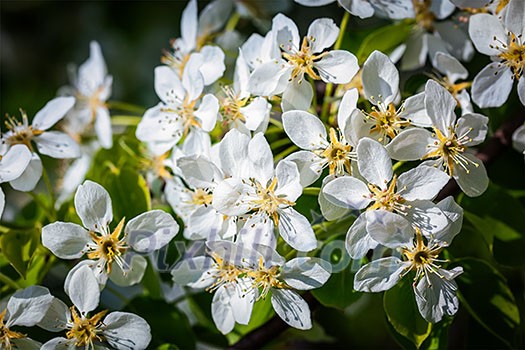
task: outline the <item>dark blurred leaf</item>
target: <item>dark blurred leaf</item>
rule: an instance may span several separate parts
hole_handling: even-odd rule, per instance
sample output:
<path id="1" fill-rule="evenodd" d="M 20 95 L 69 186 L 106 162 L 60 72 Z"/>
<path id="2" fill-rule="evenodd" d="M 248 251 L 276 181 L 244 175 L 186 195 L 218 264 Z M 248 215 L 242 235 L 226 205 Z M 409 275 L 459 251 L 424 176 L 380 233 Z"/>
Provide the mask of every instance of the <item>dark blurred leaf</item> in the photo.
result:
<path id="1" fill-rule="evenodd" d="M 26 277 L 27 269 L 34 252 L 40 241 L 40 237 L 39 230 L 33 229 L 34 230 L 22 231 L 14 230 L 3 233 L 0 237 L 0 249 L 2 253 L 19 274 L 24 278 Z"/>
<path id="2" fill-rule="evenodd" d="M 354 274 L 349 266 L 342 271 L 337 273 L 333 273 L 327 282 L 320 288 L 311 291 L 314 296 L 322 305 L 335 308 L 344 309 L 359 299 L 362 293 L 353 290 Z"/>
<path id="3" fill-rule="evenodd" d="M 397 285 L 384 293 L 384 307 L 388 320 L 395 331 L 412 342 L 418 349 L 421 345 L 430 334 L 432 329 L 432 324 L 423 319 L 419 311 L 414 294 L 410 277 L 404 277 Z"/>
<path id="4" fill-rule="evenodd" d="M 165 343 L 172 344 L 182 349 L 195 349 L 195 336 L 190 326 L 186 316 L 174 306 L 165 302 L 147 297 L 140 297 L 131 301 L 126 310 L 139 315 L 145 319 L 151 327 L 152 339 L 150 347 L 164 345 Z"/>
<path id="5" fill-rule="evenodd" d="M 177 350 L 181 349 L 177 346 L 173 344 L 164 344 L 159 346 L 155 349 L 160 350 Z"/>
<path id="6" fill-rule="evenodd" d="M 463 305 L 466 306 L 471 315 L 484 327 L 508 346 L 512 346 L 520 323 L 520 314 L 513 295 L 507 284 L 505 278 L 492 266 L 482 260 L 471 258 L 464 258 L 454 262 L 451 267 L 458 266 L 462 266 L 465 272 L 456 279 L 459 290 L 458 294 Z"/>
<path id="7" fill-rule="evenodd" d="M 143 277 L 141 282 L 144 287 L 147 291 L 148 295 L 152 298 L 162 298 L 162 293 L 159 275 L 157 271 L 152 268 L 152 263 L 148 258 L 148 263 Z"/>
<path id="8" fill-rule="evenodd" d="M 409 36 L 412 26 L 409 22 L 400 22 L 392 25 L 381 27 L 367 36 L 362 43 L 356 55 L 361 66 L 365 62 L 368 57 L 375 49 L 385 53 L 388 53 L 404 42 Z"/>

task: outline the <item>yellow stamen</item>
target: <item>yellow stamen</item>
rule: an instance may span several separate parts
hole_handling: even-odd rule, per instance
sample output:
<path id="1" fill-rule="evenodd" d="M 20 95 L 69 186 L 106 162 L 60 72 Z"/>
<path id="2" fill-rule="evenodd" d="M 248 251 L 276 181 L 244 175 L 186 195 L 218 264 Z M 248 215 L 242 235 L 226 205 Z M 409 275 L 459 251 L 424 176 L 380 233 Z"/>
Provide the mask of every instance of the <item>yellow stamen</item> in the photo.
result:
<path id="1" fill-rule="evenodd" d="M 22 339 L 27 337 L 28 335 L 17 332 L 11 330 L 4 324 L 4 320 L 7 310 L 8 309 L 4 309 L 0 314 L 0 349 L 10 350 L 16 348 L 11 342 L 11 340 L 16 339 Z"/>
<path id="2" fill-rule="evenodd" d="M 100 327 L 104 324 L 101 322 L 108 310 L 105 310 L 100 312 L 90 318 L 87 318 L 78 314 L 76 309 L 73 305 L 70 309 L 73 321 L 73 324 L 71 328 L 66 334 L 67 339 L 76 339 L 75 346 L 84 346 L 88 349 L 94 348 L 94 341 L 98 341 L 101 342 L 105 340 L 101 332 Z"/>

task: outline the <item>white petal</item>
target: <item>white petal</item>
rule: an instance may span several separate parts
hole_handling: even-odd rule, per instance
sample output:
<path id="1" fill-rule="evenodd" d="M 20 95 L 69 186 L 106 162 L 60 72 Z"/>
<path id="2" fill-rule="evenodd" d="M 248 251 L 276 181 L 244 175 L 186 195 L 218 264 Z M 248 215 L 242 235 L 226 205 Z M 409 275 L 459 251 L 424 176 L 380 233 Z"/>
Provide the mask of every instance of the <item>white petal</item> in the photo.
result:
<path id="1" fill-rule="evenodd" d="M 211 308 L 212 318 L 215 324 L 221 333 L 226 334 L 232 331 L 235 324 L 232 305 L 230 305 L 230 294 L 228 288 L 233 286 L 226 285 L 217 289 L 213 297 Z"/>
<path id="2" fill-rule="evenodd" d="M 32 339 L 28 337 L 26 338 L 12 339 L 12 345 L 13 343 L 15 349 L 26 350 L 37 350 L 41 349 L 42 345 L 41 343 Z"/>
<path id="3" fill-rule="evenodd" d="M 0 219 L 2 215 L 4 210 L 5 204 L 5 195 L 2 190 L 0 187 Z"/>
<path id="4" fill-rule="evenodd" d="M 66 329 L 66 324 L 70 321 L 71 317 L 70 311 L 68 306 L 58 298 L 53 297 L 44 318 L 37 324 L 39 327 L 52 332 L 56 332 L 61 330 Z"/>
<path id="5" fill-rule="evenodd" d="M 320 76 L 323 81 L 338 84 L 345 84 L 351 81 L 351 80 L 359 70 L 359 65 L 356 57 L 350 52 L 343 50 L 332 50 L 322 57 L 319 61 L 315 62 L 314 66 L 318 71 Z"/>
<path id="6" fill-rule="evenodd" d="M 358 179 L 350 176 L 345 176 L 335 179 L 326 184 L 323 188 L 323 193 L 330 202 L 341 207 L 356 209 L 364 209 L 371 201 L 369 197 L 370 192 L 365 183 Z"/>
<path id="7" fill-rule="evenodd" d="M 245 116 L 246 121 L 245 124 L 249 131 L 253 131 L 258 129 L 269 118 L 271 109 L 271 105 L 267 101 L 267 100 L 261 97 L 257 97 L 252 100 L 248 106 L 240 108 L 241 113 Z"/>
<path id="8" fill-rule="evenodd" d="M 100 185 L 87 179 L 83 184 L 78 187 L 74 200 L 76 210 L 78 215 L 82 221 L 84 227 L 97 232 L 101 232 L 101 229 L 109 224 L 113 218 L 111 199 L 108 192 Z"/>
<path id="9" fill-rule="evenodd" d="M 463 271 L 460 266 L 449 272 L 442 269 L 438 269 L 437 273 L 427 273 L 414 288 L 416 299 L 420 313 L 428 322 L 436 323 L 440 321 L 444 315 L 452 316 L 456 313 L 459 307 L 459 302 L 456 294 L 457 286 L 452 276 L 457 276 Z"/>
<path id="10" fill-rule="evenodd" d="M 274 232 L 275 227 L 272 219 L 263 213 L 257 213 L 251 215 L 247 220 L 239 232 L 238 241 L 249 246 L 262 245 L 274 248 L 276 247 L 277 241 Z"/>
<path id="11" fill-rule="evenodd" d="M 445 229 L 449 223 L 445 214 L 432 202 L 428 200 L 417 200 L 415 201 L 407 202 L 406 204 L 412 206 L 405 210 L 406 215 L 406 219 L 425 232 L 423 233 L 433 234 Z"/>
<path id="12" fill-rule="evenodd" d="M 184 42 L 188 48 L 192 48 L 195 46 L 197 37 L 197 27 L 198 23 L 197 18 L 197 0 L 190 0 L 187 5 L 182 14 L 181 19 L 181 36 Z"/>
<path id="13" fill-rule="evenodd" d="M 473 101 L 481 108 L 492 107 L 500 107 L 506 102 L 513 86 L 512 72 L 507 66 L 495 63 L 491 63 L 481 70 L 474 79 L 471 92 Z"/>
<path id="14" fill-rule="evenodd" d="M 72 108 L 75 102 L 75 97 L 57 97 L 46 104 L 35 116 L 32 123 L 33 129 L 38 130 L 47 130 L 64 117 L 67 112 Z"/>
<path id="15" fill-rule="evenodd" d="M 90 41 L 90 57 L 79 67 L 78 74 L 78 90 L 84 95 L 89 96 L 95 93 L 98 88 L 103 85 L 106 77 L 107 70 L 100 46 L 97 41 Z"/>
<path id="16" fill-rule="evenodd" d="M 404 101 L 402 115 L 405 119 L 409 119 L 412 124 L 421 127 L 428 127 L 432 126 L 432 122 L 428 116 L 425 106 L 425 93 L 421 91 L 421 93 L 411 96 Z"/>
<path id="17" fill-rule="evenodd" d="M 399 90 L 399 73 L 397 69 L 390 59 L 384 54 L 379 51 L 374 51 L 367 59 L 363 66 L 362 73 L 362 77 L 364 92 L 367 99 L 376 105 L 381 101 L 384 103 L 385 109 L 394 100 Z"/>
<path id="18" fill-rule="evenodd" d="M 306 150 L 314 150 L 324 148 L 323 146 L 327 144 L 327 137 L 326 128 L 319 118 L 305 111 L 290 111 L 283 113 L 282 120 L 284 129 L 290 139 L 299 147 Z"/>
<path id="19" fill-rule="evenodd" d="M 503 22 L 505 28 L 509 31 L 513 33 L 518 36 L 525 34 L 525 2 L 513 0 L 509 2 L 507 7 L 505 8 L 505 12 Z"/>
<path id="20" fill-rule="evenodd" d="M 351 209 L 347 208 L 346 205 L 343 207 L 334 204 L 326 198 L 324 191 L 324 187 L 331 181 L 333 181 L 334 177 L 333 175 L 329 175 L 323 179 L 323 184 L 321 188 L 321 192 L 319 193 L 318 200 L 322 215 L 329 221 L 336 220 L 343 217 L 347 215 L 351 212 Z"/>
<path id="21" fill-rule="evenodd" d="M 438 52 L 435 57 L 435 68 L 439 70 L 441 73 L 446 75 L 451 83 L 455 83 L 456 81 L 461 79 L 463 80 L 468 77 L 468 72 L 466 68 L 454 57 L 446 53 L 442 52 Z"/>
<path id="22" fill-rule="evenodd" d="M 222 234 L 222 228 L 224 221 L 224 215 L 216 211 L 215 209 L 208 205 L 209 206 L 202 206 L 194 210 L 187 221 L 187 225 L 184 230 L 184 237 L 191 240 L 202 239 L 206 239 L 217 236 L 217 234 Z"/>
<path id="23" fill-rule="evenodd" d="M 233 307 L 232 308 L 234 318 L 236 322 L 242 324 L 247 325 L 250 320 L 256 295 L 255 296 L 256 291 L 251 287 L 251 282 L 249 279 L 246 281 L 241 281 L 236 287 L 235 285 L 236 292 L 231 295 L 230 299 L 230 303 Z"/>
<path id="24" fill-rule="evenodd" d="M 171 215 L 161 210 L 151 210 L 136 217 L 129 221 L 125 227 L 125 231 L 128 236 L 128 241 L 134 250 L 147 253 L 161 248 L 170 242 L 174 236 L 178 233 L 179 227 L 177 223 Z"/>
<path id="25" fill-rule="evenodd" d="M 378 243 L 371 238 L 366 229 L 367 218 L 366 218 L 369 212 L 367 211 L 357 217 L 356 221 L 352 224 L 348 230 L 345 241 L 345 246 L 347 251 L 352 259 L 360 259 L 364 257 L 370 249 L 374 249 Z"/>
<path id="26" fill-rule="evenodd" d="M 164 153 L 173 147 L 181 138 L 184 130 L 183 120 L 179 115 L 169 112 L 166 106 L 161 103 L 147 110 L 138 125 L 136 131 L 136 137 L 143 142 L 162 142 L 166 144 L 165 150 L 159 150 L 160 154 Z"/>
<path id="27" fill-rule="evenodd" d="M 40 179 L 43 169 L 41 160 L 36 153 L 32 153 L 32 157 L 29 163 L 23 172 L 19 177 L 15 179 L 10 181 L 11 186 L 16 190 L 25 192 L 33 190 Z"/>
<path id="28" fill-rule="evenodd" d="M 401 160 L 419 160 L 428 153 L 428 148 L 427 146 L 433 143 L 432 135 L 428 130 L 417 128 L 405 129 L 393 139 L 386 147 L 389 154 L 392 159 Z"/>
<path id="29" fill-rule="evenodd" d="M 313 7 L 322 6 L 335 2 L 335 0 L 295 0 L 295 2 L 305 6 Z"/>
<path id="30" fill-rule="evenodd" d="M 415 30 L 409 37 L 406 42 L 407 44 L 406 50 L 403 56 L 401 67 L 402 71 L 413 70 L 422 67 L 425 63 L 428 52 L 428 49 L 426 37 L 426 33 L 421 30 Z"/>
<path id="31" fill-rule="evenodd" d="M 201 127 L 204 131 L 209 132 L 214 128 L 217 120 L 217 116 L 219 109 L 219 103 L 216 97 L 210 94 L 206 94 L 202 99 L 198 109 L 194 114 L 200 121 Z"/>
<path id="32" fill-rule="evenodd" d="M 289 261 L 282 266 L 281 278 L 290 286 L 295 289 L 302 290 L 308 290 L 321 287 L 327 281 L 331 274 L 331 267 L 330 263 L 320 258 L 304 257 L 299 257 Z"/>
<path id="33" fill-rule="evenodd" d="M 204 63 L 200 66 L 199 71 L 201 73 L 204 80 L 204 85 L 207 86 L 214 83 L 218 79 L 222 76 L 226 67 L 224 64 L 224 52 L 217 46 L 213 46 L 207 45 L 202 48 L 200 52 L 204 59 Z"/>
<path id="34" fill-rule="evenodd" d="M 16 325 L 30 327 L 35 325 L 43 319 L 52 302 L 54 297 L 49 292 L 47 288 L 39 286 L 32 286 L 16 292 L 9 298 L 7 305 L 8 317 L 6 321 L 6 326 L 8 327 Z"/>
<path id="35" fill-rule="evenodd" d="M 502 44 L 500 43 L 507 43 L 507 36 L 505 30 L 497 17 L 489 14 L 477 14 L 470 17 L 469 24 L 469 35 L 474 45 L 479 52 L 489 56 L 495 56 L 499 54 L 499 50 L 494 47 L 492 48 L 489 46 L 497 46 Z"/>
<path id="36" fill-rule="evenodd" d="M 429 10 L 434 13 L 437 19 L 443 19 L 449 16 L 453 13 L 455 9 L 455 5 L 448 0 L 434 0 L 436 1 L 432 1 L 431 6 Z"/>
<path id="37" fill-rule="evenodd" d="M 214 191 L 212 204 L 215 209 L 224 214 L 229 216 L 238 215 L 243 215 L 249 211 L 250 205 L 247 201 L 246 198 L 247 193 L 250 188 L 237 178 L 228 178 L 218 184 Z"/>
<path id="38" fill-rule="evenodd" d="M 365 0 L 338 0 L 339 4 L 347 11 L 353 15 L 357 16 L 361 18 L 366 18 L 370 17 L 374 15 L 374 8 L 371 3 Z"/>
<path id="39" fill-rule="evenodd" d="M 463 217 L 463 209 L 455 202 L 453 197 L 449 196 L 435 205 L 446 215 L 449 222 L 449 226 L 445 229 L 433 234 L 433 239 L 436 241 L 441 242 L 445 245 L 449 246 L 453 239 L 460 231 L 462 227 Z"/>
<path id="40" fill-rule="evenodd" d="M 302 187 L 300 182 L 300 178 L 297 166 L 292 162 L 285 160 L 281 160 L 277 165 L 275 171 L 275 176 L 277 179 L 277 187 L 274 193 L 280 198 L 285 198 L 291 201 L 296 201 L 298 197 L 302 194 Z"/>
<path id="41" fill-rule="evenodd" d="M 58 337 L 50 340 L 44 344 L 42 345 L 41 350 L 71 350 L 76 349 L 75 342 L 73 339 L 67 339 L 62 337 Z"/>
<path id="42" fill-rule="evenodd" d="M 360 268 L 360 270 L 356 273 L 354 281 L 354 289 L 358 291 L 371 292 L 379 292 L 387 290 L 393 287 L 400 279 L 403 272 L 410 267 L 410 263 L 401 261 L 398 257 L 388 257 L 372 261 L 372 262 Z"/>
<path id="43" fill-rule="evenodd" d="M 392 178 L 393 174 L 391 160 L 386 149 L 383 145 L 376 141 L 368 138 L 360 139 L 357 149 L 359 172 L 368 182 L 380 187 L 384 189 Z"/>
<path id="44" fill-rule="evenodd" d="M 15 144 L 5 153 L 0 160 L 0 183 L 7 182 L 11 181 L 21 176 L 29 164 L 32 158 L 31 152 L 27 146 L 19 144 Z"/>
<path id="45" fill-rule="evenodd" d="M 298 48 L 300 44 L 300 39 L 297 27 L 293 21 L 289 18 L 281 13 L 279 13 L 273 18 L 272 23 L 272 32 L 274 32 L 277 41 L 279 45 L 283 45 L 286 47 L 290 46 Z"/>
<path id="46" fill-rule="evenodd" d="M 367 221 L 366 228 L 371 238 L 381 244 L 390 248 L 404 247 L 408 245 L 413 241 L 414 231 L 410 223 L 403 216 L 381 209 L 379 210 L 374 210 L 367 213 L 366 218 Z"/>
<path id="47" fill-rule="evenodd" d="M 397 187 L 403 197 L 407 200 L 415 200 L 419 199 L 424 200 L 433 200 L 438 193 L 449 181 L 449 176 L 442 171 L 433 167 L 423 166 L 419 166 L 399 175 L 397 183 Z"/>
<path id="48" fill-rule="evenodd" d="M 200 287 L 203 288 L 208 286 L 214 282 L 215 278 L 211 277 L 207 272 L 211 267 L 213 263 L 212 259 L 204 256 L 196 256 L 198 257 L 188 258 L 180 261 L 171 272 L 174 282 L 183 286 L 187 285 L 196 288 Z M 194 284 L 199 283 L 199 286 Z"/>
<path id="49" fill-rule="evenodd" d="M 444 132 L 450 127 L 454 125 L 456 120 L 456 117 L 454 112 L 457 102 L 449 92 L 439 84 L 432 80 L 426 82 L 425 91 L 425 104 L 428 115 L 432 121 L 433 125 L 437 127 Z"/>
<path id="50" fill-rule="evenodd" d="M 137 284 L 141 281 L 145 272 L 147 265 L 147 260 L 143 256 L 135 254 L 127 254 L 122 257 L 126 260 L 129 265 L 129 270 L 126 266 L 124 271 L 118 264 L 113 264 L 111 272 L 109 276 L 110 280 L 116 284 L 116 285 L 125 287 Z"/>
<path id="51" fill-rule="evenodd" d="M 288 83 L 289 73 L 291 70 L 283 66 L 283 61 L 269 61 L 258 66 L 251 74 L 248 82 L 249 90 L 252 94 L 260 96 L 270 96 L 282 93 Z"/>
<path id="52" fill-rule="evenodd" d="M 380 0 L 372 2 L 375 9 L 375 13 L 377 17 L 385 18 L 398 19 L 411 18 L 415 17 L 412 0 L 401 0 L 393 2 L 389 0 Z M 368 3 L 368 0 L 352 0 L 357 3 L 359 3 L 361 7 L 363 3 Z"/>
<path id="53" fill-rule="evenodd" d="M 243 134 L 236 129 L 232 129 L 224 136 L 219 145 L 219 158 L 221 163 L 221 167 L 225 172 L 225 176 L 242 176 L 243 172 L 246 172 L 246 163 L 248 159 L 248 155 L 247 153 L 250 140 L 249 136 Z"/>
<path id="54" fill-rule="evenodd" d="M 42 134 L 34 139 L 37 145 L 38 149 L 41 154 L 47 155 L 51 157 L 60 159 L 71 158 L 75 158 L 80 156 L 80 150 L 79 146 L 71 137 L 66 134 L 62 132 L 56 131 L 49 131 Z"/>
<path id="55" fill-rule="evenodd" d="M 312 327 L 310 311 L 309 307 L 305 300 L 294 291 L 289 289 L 274 289 L 272 291 L 271 302 L 274 309 L 281 319 L 291 326 L 295 328 L 304 330 Z"/>
<path id="56" fill-rule="evenodd" d="M 83 315 L 95 309 L 98 305 L 100 296 L 99 285 L 92 270 L 86 266 L 82 266 L 82 267 L 72 273 L 72 274 L 69 278 L 69 284 L 66 286 L 65 291 L 73 303 Z"/>
<path id="57" fill-rule="evenodd" d="M 311 44 L 310 50 L 314 53 L 320 53 L 325 49 L 333 45 L 337 38 L 339 33 L 339 29 L 333 20 L 329 18 L 320 18 L 313 21 L 310 25 L 308 31 L 307 37 Z"/>
<path id="58" fill-rule="evenodd" d="M 470 140 L 466 144 L 470 147 L 482 143 L 485 139 L 488 129 L 488 123 L 489 119 L 485 116 L 480 114 L 474 113 L 470 113 L 462 116 L 458 121 L 456 129 L 457 136 L 464 135 Z"/>
<path id="59" fill-rule="evenodd" d="M 210 34 L 218 31 L 223 27 L 230 15 L 232 8 L 232 2 L 228 0 L 218 0 L 210 3 L 204 8 L 199 17 L 199 24 L 198 31 L 200 35 L 206 34 Z"/>
<path id="60" fill-rule="evenodd" d="M 519 80 L 518 83 L 517 87 L 519 98 L 522 104 L 525 105 L 525 79 L 523 75 Z"/>
<path id="61" fill-rule="evenodd" d="M 79 225 L 72 223 L 56 222 L 42 227 L 42 244 L 52 252 L 53 254 L 62 259 L 75 259 L 79 258 L 83 255 L 88 243 L 92 242 L 92 238 L 90 236 L 88 231 Z"/>
<path id="62" fill-rule="evenodd" d="M 146 349 L 151 340 L 151 332 L 149 324 L 142 318 L 134 314 L 123 312 L 112 312 L 104 318 L 103 322 L 105 326 L 103 329 L 102 334 L 108 343 L 116 349 L 120 349 L 122 350 L 131 348 L 138 350 Z"/>
<path id="63" fill-rule="evenodd" d="M 94 127 L 99 141 L 102 147 L 108 149 L 112 147 L 113 139 L 112 129 L 111 125 L 111 121 L 109 111 L 106 107 L 97 107 L 96 117 Z"/>
<path id="64" fill-rule="evenodd" d="M 270 146 L 268 142 L 262 133 L 257 133 L 248 144 L 248 155 L 251 165 L 250 163 L 252 173 L 251 176 L 260 182 L 263 186 L 274 176 L 273 155 Z"/>
<path id="65" fill-rule="evenodd" d="M 322 172 L 323 160 L 318 156 L 312 152 L 308 151 L 299 151 L 291 154 L 284 159 L 295 163 L 299 172 L 300 178 L 300 183 L 303 188 L 308 186 L 315 182 L 320 176 Z"/>
<path id="66" fill-rule="evenodd" d="M 304 252 L 314 250 L 317 246 L 317 241 L 312 228 L 307 218 L 295 210 L 290 207 L 279 211 L 279 222 L 278 227 L 279 233 L 285 242 L 295 249 Z"/>
<path id="67" fill-rule="evenodd" d="M 468 159 L 469 163 L 467 166 L 468 172 L 462 167 L 458 165 L 455 166 L 455 171 L 453 175 L 459 186 L 466 195 L 470 197 L 476 197 L 482 194 L 488 188 L 489 180 L 486 170 L 482 161 L 473 155 L 468 153 L 463 153 L 463 156 Z M 476 166 L 470 162 L 477 164 L 479 166 Z"/>
<path id="68" fill-rule="evenodd" d="M 182 100 L 185 96 L 185 92 L 180 79 L 174 71 L 170 67 L 164 66 L 159 66 L 154 69 L 154 85 L 155 91 L 158 97 L 164 102 L 169 104 L 174 102 L 176 100 L 182 102 Z"/>
<path id="69" fill-rule="evenodd" d="M 282 98 L 282 102 L 281 106 L 283 111 L 300 110 L 305 110 L 309 109 L 312 102 L 313 94 L 313 90 L 311 84 L 307 81 L 303 80 L 299 81 L 294 80 L 289 83 L 283 93 Z"/>
<path id="70" fill-rule="evenodd" d="M 346 91 L 341 101 L 338 109 L 337 118 L 337 122 L 339 129 L 344 131 L 347 121 L 350 117 L 352 111 L 357 108 L 357 104 L 359 97 L 359 91 L 356 87 Z M 344 137 L 347 137 L 346 133 Z"/>
<path id="71" fill-rule="evenodd" d="M 208 158 L 203 156 L 193 156 L 191 157 L 183 157 L 178 159 L 177 164 L 181 171 L 182 177 L 187 184 L 195 188 L 212 188 L 215 182 L 221 181 L 223 178 L 222 174 L 215 164 L 208 160 Z"/>

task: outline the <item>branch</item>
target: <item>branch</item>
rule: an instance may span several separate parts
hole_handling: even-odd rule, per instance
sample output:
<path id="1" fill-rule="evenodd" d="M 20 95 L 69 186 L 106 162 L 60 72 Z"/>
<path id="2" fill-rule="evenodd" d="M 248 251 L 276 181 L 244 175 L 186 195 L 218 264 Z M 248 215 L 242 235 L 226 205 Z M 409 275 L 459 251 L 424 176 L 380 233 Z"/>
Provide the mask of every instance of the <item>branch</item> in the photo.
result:
<path id="1" fill-rule="evenodd" d="M 506 148 L 512 146 L 512 133 L 521 125 L 523 125 L 525 118 L 523 113 L 518 113 L 512 118 L 506 121 L 475 155 L 487 166 L 491 163 L 504 152 Z M 232 350 L 253 349 L 259 349 L 276 338 L 290 327 L 276 315 L 266 323 L 249 333 L 228 349 Z M 454 195 L 460 192 L 459 187 L 453 178 L 447 185 L 442 189 L 436 198 L 438 201 L 451 195 Z M 320 304 L 309 292 L 302 295 L 310 307 L 311 312 Z"/>

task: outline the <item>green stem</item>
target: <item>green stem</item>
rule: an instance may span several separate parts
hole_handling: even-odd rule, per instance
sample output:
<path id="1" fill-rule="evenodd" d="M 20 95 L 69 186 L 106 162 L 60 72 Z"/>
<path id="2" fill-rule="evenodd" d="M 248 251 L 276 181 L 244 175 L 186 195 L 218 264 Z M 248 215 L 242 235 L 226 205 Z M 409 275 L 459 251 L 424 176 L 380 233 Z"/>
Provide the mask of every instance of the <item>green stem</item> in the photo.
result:
<path id="1" fill-rule="evenodd" d="M 140 116 L 119 115 L 116 115 L 111 117 L 111 121 L 112 125 L 129 126 L 137 126 L 142 119 Z"/>
<path id="2" fill-rule="evenodd" d="M 346 27 L 347 27 L 350 16 L 350 13 L 346 11 L 341 22 L 339 34 L 335 44 L 334 45 L 334 50 L 336 50 L 340 49 L 344 35 L 346 31 Z"/>
<path id="3" fill-rule="evenodd" d="M 318 187 L 307 187 L 303 189 L 303 194 L 305 195 L 318 196 L 320 192 L 320 188 Z"/>
<path id="4" fill-rule="evenodd" d="M 124 102 L 118 101 L 108 101 L 107 104 L 110 109 L 114 109 L 119 110 L 126 111 L 139 114 L 141 115 L 145 112 L 145 108 L 139 106 Z"/>
<path id="5" fill-rule="evenodd" d="M 11 279 L 11 278 L 0 272 L 0 281 L 1 281 L 12 288 L 16 290 L 23 288 L 15 281 Z"/>
<path id="6" fill-rule="evenodd" d="M 295 145 L 291 145 L 290 147 L 279 153 L 275 156 L 274 155 L 274 160 L 276 161 L 281 159 L 285 157 L 294 151 L 297 150 L 297 146 Z"/>
<path id="7" fill-rule="evenodd" d="M 284 138 L 279 140 L 278 140 L 271 143 L 270 145 L 273 150 L 277 149 L 280 147 L 287 145 L 291 143 L 291 140 L 288 138 Z"/>
<path id="8" fill-rule="evenodd" d="M 393 171 L 395 171 L 402 166 L 405 162 L 403 161 L 400 161 L 396 162 L 393 166 Z"/>
<path id="9" fill-rule="evenodd" d="M 233 31 L 237 25 L 240 19 L 240 15 L 236 10 L 233 15 L 230 18 L 225 27 L 225 31 Z"/>
<path id="10" fill-rule="evenodd" d="M 54 205 L 56 201 L 56 199 L 53 187 L 47 171 L 45 167 L 44 167 L 42 172 L 42 176 L 44 180 L 45 185 L 48 192 L 51 200 L 51 204 L 48 209 L 51 213 L 51 218 L 48 216 L 53 222 L 55 218 L 56 220 L 56 211 L 54 207 Z"/>
<path id="11" fill-rule="evenodd" d="M 279 121 L 273 118 L 270 118 L 269 121 L 269 123 L 282 130 L 284 129 L 283 126 L 283 124 Z"/>
<path id="12" fill-rule="evenodd" d="M 308 78 L 309 82 L 312 88 L 313 92 L 312 104 L 311 109 L 313 109 L 312 113 L 315 114 L 317 114 L 318 105 L 317 102 L 317 91 L 315 82 L 316 81 L 309 77 Z"/>

